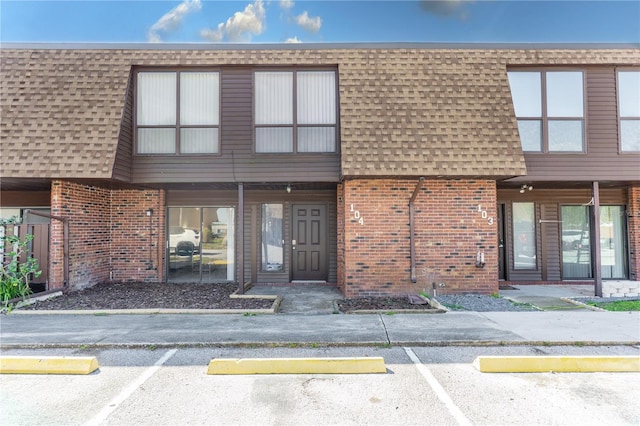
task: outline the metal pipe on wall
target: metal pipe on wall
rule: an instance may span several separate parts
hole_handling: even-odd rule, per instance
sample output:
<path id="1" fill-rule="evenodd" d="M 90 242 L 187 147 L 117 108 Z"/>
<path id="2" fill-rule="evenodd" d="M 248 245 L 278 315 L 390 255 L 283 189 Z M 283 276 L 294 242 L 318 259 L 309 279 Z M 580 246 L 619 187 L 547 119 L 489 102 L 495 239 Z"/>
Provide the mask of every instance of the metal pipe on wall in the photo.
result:
<path id="1" fill-rule="evenodd" d="M 410 256 L 411 278 L 411 283 L 416 283 L 417 281 L 415 261 L 415 229 L 414 218 L 415 214 L 414 210 L 415 208 L 414 204 L 418 194 L 425 179 L 424 177 L 420 177 L 411 197 L 409 203 L 410 237 Z"/>

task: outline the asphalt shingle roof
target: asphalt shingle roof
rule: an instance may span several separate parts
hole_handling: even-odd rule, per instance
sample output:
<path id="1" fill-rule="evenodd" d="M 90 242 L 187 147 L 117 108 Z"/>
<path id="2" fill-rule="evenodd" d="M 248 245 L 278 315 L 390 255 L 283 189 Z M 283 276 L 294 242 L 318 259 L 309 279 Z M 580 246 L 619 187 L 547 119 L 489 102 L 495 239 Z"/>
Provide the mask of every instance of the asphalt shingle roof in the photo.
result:
<path id="1" fill-rule="evenodd" d="M 154 49 L 96 48 L 80 49 L 4 48 L 0 50 L 0 128 L 1 146 L 0 177 L 23 178 L 75 178 L 110 179 L 112 175 L 132 66 L 243 65 L 337 65 L 339 73 L 342 174 L 347 177 L 369 176 L 513 176 L 526 174 L 524 158 L 520 146 L 506 72 L 508 66 L 639 64 L 640 49 L 579 49 L 371 48 L 253 49 L 249 46 L 245 49 Z"/>

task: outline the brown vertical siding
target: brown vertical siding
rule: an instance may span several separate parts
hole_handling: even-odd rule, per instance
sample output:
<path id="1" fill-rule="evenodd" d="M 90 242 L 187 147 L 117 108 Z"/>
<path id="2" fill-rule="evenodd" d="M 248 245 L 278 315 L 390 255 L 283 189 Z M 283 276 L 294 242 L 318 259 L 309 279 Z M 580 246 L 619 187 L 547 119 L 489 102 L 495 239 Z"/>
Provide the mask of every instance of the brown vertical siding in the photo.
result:
<path id="1" fill-rule="evenodd" d="M 561 279 L 560 242 L 559 206 L 556 204 L 542 204 L 540 209 L 542 222 L 539 225 L 541 232 L 542 248 L 542 255 L 539 263 L 542 269 L 542 280 L 556 281 Z"/>
<path id="2" fill-rule="evenodd" d="M 585 130 L 586 154 L 572 154 L 554 153 L 544 154 L 524 153 L 527 166 L 527 179 L 531 181 L 538 181 L 621 180 L 637 181 L 639 179 L 638 168 L 640 161 L 640 153 L 619 154 L 617 107 L 616 74 L 616 67 L 585 67 L 586 105 Z"/>
<path id="3" fill-rule="evenodd" d="M 51 191 L 0 191 L 0 207 L 47 207 L 51 205 Z"/>
<path id="4" fill-rule="evenodd" d="M 337 283 L 337 211 L 335 191 L 298 191 L 294 190 L 291 194 L 286 194 L 282 191 L 248 191 L 246 195 L 249 204 L 256 207 L 256 222 L 251 225 L 252 235 L 246 237 L 245 247 L 251 247 L 251 241 L 258 241 L 251 254 L 255 260 L 253 263 L 254 271 L 258 282 L 285 283 L 290 281 L 290 274 L 288 266 L 291 261 L 291 205 L 302 202 L 323 204 L 327 205 L 328 224 L 328 258 L 329 264 L 327 281 L 331 283 Z M 260 273 L 260 240 L 261 236 L 260 217 L 260 207 L 261 203 L 284 203 L 283 221 L 284 257 L 285 270 L 282 274 L 276 273 Z"/>
<path id="5" fill-rule="evenodd" d="M 295 154 L 255 154 L 253 143 L 253 69 L 249 67 L 222 67 L 221 72 L 221 102 L 220 151 L 218 155 L 209 155 L 187 156 L 181 155 L 151 156 L 133 156 L 133 183 L 142 183 L 182 182 L 186 183 L 209 182 L 335 182 L 339 181 L 340 163 L 339 153 Z"/>
<path id="6" fill-rule="evenodd" d="M 133 73 L 131 73 L 128 81 L 123 114 L 119 134 L 113 173 L 113 178 L 120 181 L 131 182 L 133 147 L 133 120 L 134 116 L 133 111 L 134 96 L 133 83 Z"/>
<path id="7" fill-rule="evenodd" d="M 227 205 L 232 206 L 236 206 L 238 200 L 237 191 L 233 190 L 168 190 L 166 203 L 167 207 L 196 207 L 219 206 L 223 206 Z"/>
<path id="8" fill-rule="evenodd" d="M 338 271 L 337 263 L 338 259 L 337 250 L 338 243 L 337 239 L 338 221 L 338 216 L 337 205 L 335 201 L 335 195 L 334 198 L 327 206 L 328 229 L 329 233 L 328 244 L 328 260 L 329 264 L 328 275 L 328 282 L 333 283 L 337 283 L 337 269 Z"/>
<path id="9" fill-rule="evenodd" d="M 508 264 L 507 280 L 512 281 L 558 281 L 562 279 L 561 253 L 560 214 L 561 205 L 577 205 L 586 204 L 591 198 L 591 189 L 558 189 L 554 190 L 538 189 L 520 194 L 518 190 L 502 189 L 498 191 L 498 203 L 506 203 L 505 227 L 506 245 Z M 514 270 L 512 222 L 512 202 L 534 202 L 536 206 L 536 238 L 537 244 L 536 253 L 538 258 L 537 265 L 537 270 Z M 601 205 L 625 205 L 627 201 L 627 190 L 623 188 L 606 188 L 601 191 Z"/>
<path id="10" fill-rule="evenodd" d="M 245 207 L 244 220 L 245 232 L 242 248 L 245 260 L 244 265 L 238 265 L 237 268 L 244 267 L 245 280 L 251 280 L 255 282 L 288 283 L 290 279 L 288 268 L 281 273 L 260 273 L 260 247 L 261 229 L 260 220 L 261 212 L 260 207 L 262 203 L 282 203 L 284 207 L 283 228 L 283 237 L 285 241 L 284 254 L 284 265 L 290 265 L 290 213 L 291 205 L 297 202 L 312 202 L 327 205 L 328 221 L 328 255 L 329 263 L 328 282 L 337 283 L 337 213 L 336 192 L 332 190 L 313 191 L 309 190 L 294 190 L 290 195 L 283 191 L 249 189 L 245 188 Z M 237 205 L 237 190 L 205 190 L 201 191 L 169 190 L 167 194 L 167 207 L 190 206 Z"/>
<path id="11" fill-rule="evenodd" d="M 257 229 L 257 225 L 253 220 L 252 212 L 254 207 L 245 203 L 244 214 L 243 221 L 244 219 L 244 238 L 242 242 L 242 247 L 238 248 L 236 246 L 236 254 L 241 250 L 243 250 L 244 264 L 236 266 L 236 277 L 238 277 L 237 272 L 239 272 L 239 268 L 244 268 L 243 274 L 245 282 L 250 280 L 252 276 L 252 271 L 255 259 L 255 256 L 252 256 L 252 237 L 255 237 Z"/>

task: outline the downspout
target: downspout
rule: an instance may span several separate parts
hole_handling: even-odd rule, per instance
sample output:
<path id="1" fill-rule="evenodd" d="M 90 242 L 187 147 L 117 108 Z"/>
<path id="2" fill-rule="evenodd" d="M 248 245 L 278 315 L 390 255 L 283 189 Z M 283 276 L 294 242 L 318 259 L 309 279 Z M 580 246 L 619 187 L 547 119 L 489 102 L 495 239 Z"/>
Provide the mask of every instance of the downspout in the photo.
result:
<path id="1" fill-rule="evenodd" d="M 411 278 L 412 284 L 417 282 L 416 272 L 415 249 L 415 239 L 414 235 L 415 231 L 414 216 L 414 204 L 418 194 L 425 179 L 424 177 L 420 177 L 418 182 L 414 190 L 409 202 L 410 238 L 410 256 Z"/>
<path id="2" fill-rule="evenodd" d="M 65 291 L 68 289 L 69 283 L 69 223 L 67 218 L 56 216 L 27 209 L 24 214 L 29 214 L 59 221 L 63 223 L 63 286 L 62 290 Z M 53 291 L 60 291 L 58 288 Z M 43 295 L 46 293 L 38 293 Z"/>
<path id="3" fill-rule="evenodd" d="M 592 184 L 592 189 L 593 203 L 591 207 L 592 215 L 592 221 L 593 225 L 590 234 L 590 245 L 591 249 L 594 281 L 594 290 L 595 296 L 602 297 L 603 293 L 602 283 L 601 260 L 600 227 L 600 199 L 599 182 L 595 180 Z"/>

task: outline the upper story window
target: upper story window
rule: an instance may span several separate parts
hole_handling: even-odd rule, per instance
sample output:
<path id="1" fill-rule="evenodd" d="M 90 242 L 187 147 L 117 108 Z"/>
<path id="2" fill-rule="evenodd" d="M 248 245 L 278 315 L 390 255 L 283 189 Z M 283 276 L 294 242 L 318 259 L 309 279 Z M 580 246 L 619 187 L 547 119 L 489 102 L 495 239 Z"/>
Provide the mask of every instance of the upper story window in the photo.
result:
<path id="1" fill-rule="evenodd" d="M 640 71 L 618 71 L 618 99 L 620 123 L 620 143 L 621 151 L 640 151 Z"/>
<path id="2" fill-rule="evenodd" d="M 137 74 L 136 122 L 137 154 L 219 154 L 219 72 L 209 72 L 178 71 L 180 72 L 141 72 Z"/>
<path id="3" fill-rule="evenodd" d="M 337 151 L 337 110 L 336 75 L 334 71 L 258 71 L 254 73 L 255 137 L 255 149 L 257 153 L 332 153 Z"/>
<path id="4" fill-rule="evenodd" d="M 523 150 L 527 152 L 584 152 L 584 98 L 583 73 L 579 71 L 509 71 L 508 76 Z"/>

